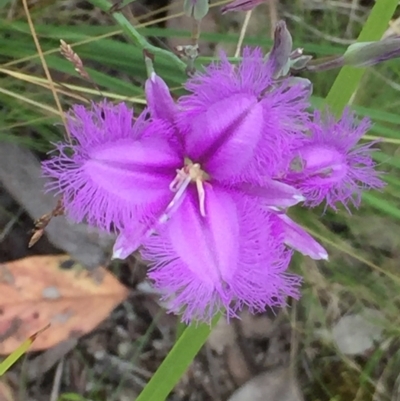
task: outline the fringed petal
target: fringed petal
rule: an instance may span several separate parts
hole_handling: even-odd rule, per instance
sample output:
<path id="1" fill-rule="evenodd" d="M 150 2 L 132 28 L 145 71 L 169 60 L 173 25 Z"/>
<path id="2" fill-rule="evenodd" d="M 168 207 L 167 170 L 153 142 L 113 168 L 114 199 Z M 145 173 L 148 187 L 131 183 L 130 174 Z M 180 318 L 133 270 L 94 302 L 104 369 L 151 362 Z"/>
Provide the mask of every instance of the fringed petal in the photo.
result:
<path id="1" fill-rule="evenodd" d="M 285 274 L 292 253 L 283 246 L 283 231 L 272 215 L 262 210 L 256 202 L 218 188 L 206 186 L 206 218 L 199 215 L 196 193 L 189 193 L 184 202 L 162 231 L 145 242 L 142 256 L 153 264 L 149 275 L 168 303 L 170 311 L 183 314 L 182 319 L 187 322 L 194 320 L 203 320 L 208 322 L 219 310 L 226 310 L 228 318 L 235 316 L 240 309 L 247 305 L 253 312 L 262 311 L 267 307 L 284 305 L 288 296 L 298 297 L 299 277 Z"/>
<path id="2" fill-rule="evenodd" d="M 308 109 L 310 92 L 303 84 L 297 84 L 290 78 L 277 81 L 273 79 L 274 66 L 266 61 L 260 49 L 244 49 L 242 62 L 238 65 L 230 64 L 225 55 L 221 54 L 221 63 L 209 66 L 203 74 L 197 74 L 187 82 L 186 87 L 192 93 L 179 99 L 182 110 L 177 121 L 181 130 L 188 133 L 186 142 L 189 156 L 193 154 L 196 163 L 205 158 L 211 170 L 210 174 L 221 180 L 227 184 L 244 180 L 257 180 L 260 176 L 279 177 L 287 167 L 287 155 L 302 141 L 309 117 Z"/>
<path id="3" fill-rule="evenodd" d="M 304 255 L 308 256 L 315 260 L 319 260 L 321 259 L 328 260 L 328 254 L 326 250 L 311 236 L 299 225 L 292 220 L 285 214 L 277 214 L 277 215 L 283 224 L 284 229 L 285 243 L 292 248 L 298 251 Z"/>
<path id="4" fill-rule="evenodd" d="M 172 98 L 168 87 L 164 81 L 160 77 L 154 73 L 152 73 L 150 78 L 146 81 L 145 86 L 145 90 L 148 107 L 151 114 L 153 118 L 157 118 L 165 120 L 172 124 L 175 122 L 176 115 L 177 111 L 177 107 L 174 102 Z"/>
<path id="5" fill-rule="evenodd" d="M 207 173 L 217 180 L 225 180 L 239 174 L 251 160 L 262 135 L 263 111 L 255 96 L 242 94 L 231 96 L 214 104 L 204 113 L 200 115 L 192 121 L 192 128 L 185 137 L 185 148 L 189 158 L 200 163 Z"/>
<path id="6" fill-rule="evenodd" d="M 235 185 L 234 189 L 253 197 L 260 198 L 261 203 L 265 206 L 277 208 L 285 208 L 293 206 L 305 199 L 299 190 L 292 186 L 275 180 L 265 179 L 262 185 L 257 185 L 245 182 Z"/>
<path id="7" fill-rule="evenodd" d="M 80 107 L 75 108 L 75 119 L 69 119 L 74 144 L 58 144 L 58 154 L 43 163 L 44 175 L 53 179 L 47 186 L 48 189 L 62 195 L 66 213 L 77 222 L 87 219 L 88 223 L 107 230 L 128 226 L 138 220 L 150 219 L 167 205 L 171 196 L 168 186 L 181 164 L 181 159 L 167 139 L 166 125 L 159 121 L 147 122 L 139 118 L 140 131 L 133 125 L 132 112 L 123 105 L 104 105 L 103 108 L 97 107 L 90 111 L 85 111 Z"/>

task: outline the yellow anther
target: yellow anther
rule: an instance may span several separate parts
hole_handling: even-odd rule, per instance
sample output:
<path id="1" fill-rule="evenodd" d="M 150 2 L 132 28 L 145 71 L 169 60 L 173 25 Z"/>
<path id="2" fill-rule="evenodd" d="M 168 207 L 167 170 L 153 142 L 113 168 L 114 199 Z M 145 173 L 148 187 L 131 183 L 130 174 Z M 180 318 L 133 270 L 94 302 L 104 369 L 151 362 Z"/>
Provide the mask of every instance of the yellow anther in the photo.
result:
<path id="1" fill-rule="evenodd" d="M 198 192 L 200 213 L 203 217 L 206 215 L 205 210 L 205 192 L 203 182 L 209 179 L 208 174 L 202 170 L 199 163 L 194 163 L 189 159 L 185 157 L 184 167 L 176 171 L 177 175 L 171 183 L 170 188 L 171 191 L 179 193 L 180 198 L 187 187 L 191 183 L 195 183 Z"/>

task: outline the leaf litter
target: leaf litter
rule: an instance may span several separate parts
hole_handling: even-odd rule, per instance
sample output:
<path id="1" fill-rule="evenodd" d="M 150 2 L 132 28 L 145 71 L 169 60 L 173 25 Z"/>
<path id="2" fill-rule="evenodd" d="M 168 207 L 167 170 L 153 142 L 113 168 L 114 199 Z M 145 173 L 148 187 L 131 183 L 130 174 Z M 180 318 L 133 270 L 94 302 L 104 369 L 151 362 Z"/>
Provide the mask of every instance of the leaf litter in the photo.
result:
<path id="1" fill-rule="evenodd" d="M 101 274 L 101 283 L 94 277 L 93 272 L 75 268 L 65 270 L 60 267 L 63 263 L 69 260 L 69 256 L 34 256 L 0 265 L 0 271 L 5 272 L 0 280 L 0 353 L 4 355 L 11 353 L 17 347 L 28 337 L 50 323 L 50 328 L 40 335 L 32 345 L 31 351 L 47 349 L 67 339 L 81 336 L 91 331 L 102 321 L 109 316 L 110 312 L 127 297 L 128 291 L 114 276 L 102 267 L 97 268 L 96 274 Z"/>

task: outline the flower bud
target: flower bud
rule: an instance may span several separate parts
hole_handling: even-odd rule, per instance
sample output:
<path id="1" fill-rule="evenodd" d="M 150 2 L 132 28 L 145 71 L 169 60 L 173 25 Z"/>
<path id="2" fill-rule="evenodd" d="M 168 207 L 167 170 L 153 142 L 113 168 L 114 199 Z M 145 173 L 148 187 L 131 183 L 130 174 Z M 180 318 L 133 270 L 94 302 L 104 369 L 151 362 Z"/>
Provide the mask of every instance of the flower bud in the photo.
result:
<path id="1" fill-rule="evenodd" d="M 344 64 L 359 67 L 365 67 L 374 65 L 400 56 L 400 36 L 392 36 L 376 42 L 363 42 L 350 45 L 343 56 Z"/>
<path id="2" fill-rule="evenodd" d="M 286 23 L 282 20 L 277 23 L 274 34 L 274 43 L 271 51 L 268 56 L 269 62 L 273 64 L 274 74 L 273 74 L 275 78 L 279 78 L 280 76 L 284 76 L 288 74 L 291 65 L 290 58 L 292 51 L 292 38 L 286 26 Z"/>
<path id="3" fill-rule="evenodd" d="M 208 0 L 184 0 L 184 13 L 189 17 L 193 18 L 198 21 L 202 20 L 207 14 L 209 9 L 209 5 Z"/>

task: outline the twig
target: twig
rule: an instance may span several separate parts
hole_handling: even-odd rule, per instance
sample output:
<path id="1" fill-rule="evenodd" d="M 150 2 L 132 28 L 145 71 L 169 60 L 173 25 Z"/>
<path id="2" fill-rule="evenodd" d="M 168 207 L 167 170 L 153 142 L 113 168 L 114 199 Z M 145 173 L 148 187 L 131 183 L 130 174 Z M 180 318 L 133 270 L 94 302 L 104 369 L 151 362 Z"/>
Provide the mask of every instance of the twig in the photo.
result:
<path id="1" fill-rule="evenodd" d="M 200 37 L 200 29 L 201 21 L 198 21 L 193 18 L 193 24 L 191 37 L 192 45 L 194 46 L 198 46 L 198 42 Z"/>
<path id="2" fill-rule="evenodd" d="M 299 340 L 297 324 L 297 301 L 293 300 L 291 319 L 292 320 L 291 325 L 291 339 L 290 356 L 289 373 L 293 379 L 296 377 L 296 359 L 298 354 Z"/>
<path id="3" fill-rule="evenodd" d="M 277 0 L 269 0 L 268 2 L 269 8 L 270 22 L 270 26 L 271 32 L 270 30 L 270 35 L 272 39 L 274 38 L 275 30 L 275 28 L 278 22 L 277 2 Z"/>
<path id="4" fill-rule="evenodd" d="M 0 235 L 0 242 L 2 242 L 12 229 L 15 224 L 18 220 L 19 218 L 22 214 L 24 210 L 23 208 L 19 208 L 18 212 L 15 214 L 5 226 L 1 232 Z"/>
<path id="5" fill-rule="evenodd" d="M 63 370 L 64 362 L 64 358 L 62 358 L 58 363 L 54 378 L 52 389 L 49 401 L 57 401 L 59 396 L 59 392 L 60 388 L 61 378 Z"/>
<path id="6" fill-rule="evenodd" d="M 67 138 L 71 141 L 70 135 L 63 110 L 59 99 L 49 70 L 41 48 L 36 32 L 28 7 L 27 0 L 22 0 L 24 9 L 26 14 L 29 27 L 42 64 L 47 80 L 48 78 L 50 88 L 54 98 L 58 110 L 64 126 L 66 131 Z"/>
<path id="7" fill-rule="evenodd" d="M 246 13 L 246 14 L 244 22 L 241 29 L 240 34 L 237 45 L 234 57 L 236 58 L 239 57 L 244 39 L 249 23 L 252 14 L 252 10 L 251 10 Z"/>
<path id="8" fill-rule="evenodd" d="M 360 0 L 352 0 L 351 2 L 351 6 L 348 23 L 345 32 L 347 37 L 352 38 L 353 25 L 355 20 L 356 14 L 356 10 L 358 9 L 359 1 Z"/>

